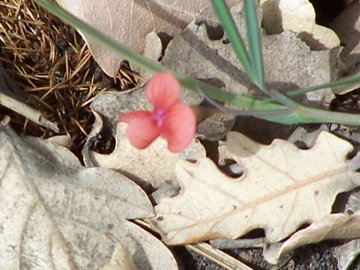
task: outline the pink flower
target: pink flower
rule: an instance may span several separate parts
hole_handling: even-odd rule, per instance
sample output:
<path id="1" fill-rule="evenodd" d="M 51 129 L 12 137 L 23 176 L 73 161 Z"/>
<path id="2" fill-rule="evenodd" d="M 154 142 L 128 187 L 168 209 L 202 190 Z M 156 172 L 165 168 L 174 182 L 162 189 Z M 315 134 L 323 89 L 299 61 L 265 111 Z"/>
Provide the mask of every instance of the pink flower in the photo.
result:
<path id="1" fill-rule="evenodd" d="M 153 111 L 143 111 L 145 110 L 123 113 L 118 120 L 128 123 L 125 133 L 131 144 L 138 149 L 143 149 L 150 145 L 159 135 L 168 141 L 168 149 L 172 152 L 179 152 L 186 148 L 190 143 L 195 134 L 196 124 L 195 116 L 190 106 L 180 101 L 180 86 L 174 76 L 169 73 L 162 72 L 153 76 L 148 83 L 145 89 L 146 95 L 153 107 Z"/>

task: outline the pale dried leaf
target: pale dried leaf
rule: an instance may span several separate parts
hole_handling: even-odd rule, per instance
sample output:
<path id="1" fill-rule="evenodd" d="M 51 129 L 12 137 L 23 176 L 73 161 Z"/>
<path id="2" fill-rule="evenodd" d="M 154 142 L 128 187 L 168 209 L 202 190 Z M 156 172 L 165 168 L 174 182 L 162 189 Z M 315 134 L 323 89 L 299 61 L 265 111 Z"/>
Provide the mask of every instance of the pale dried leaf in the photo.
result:
<path id="1" fill-rule="evenodd" d="M 1 177 L 0 198 L 0 222 L 2 229 L 0 236 L 0 269 L 87 269 L 99 269 L 109 262 L 115 246 L 119 243 L 126 248 L 138 269 L 177 269 L 176 263 L 169 250 L 157 239 L 126 219 L 153 217 L 153 208 L 145 193 L 135 184 L 126 177 L 114 171 L 101 168 L 83 168 L 77 158 L 66 148 L 35 138 L 20 138 L 7 127 L 0 126 L 0 173 Z"/>
<path id="2" fill-rule="evenodd" d="M 135 266 L 129 253 L 128 252 L 121 244 L 117 244 L 115 247 L 113 255 L 109 263 L 102 268 L 101 270 L 136 270 L 136 266 Z"/>
<path id="3" fill-rule="evenodd" d="M 151 185 L 152 187 L 157 188 L 167 181 L 174 181 L 176 178 L 174 169 L 176 161 L 182 159 L 196 159 L 206 156 L 205 149 L 199 141 L 195 140 L 182 152 L 178 154 L 172 153 L 168 150 L 166 140 L 159 138 L 154 141 L 150 146 L 143 150 L 139 150 L 133 147 L 125 135 L 125 129 L 128 124 L 120 123 L 118 125 L 116 140 L 116 145 L 114 151 L 108 155 L 101 154 L 94 152 L 91 153 L 94 161 L 98 166 L 115 169 L 120 171 L 140 181 Z"/>
<path id="4" fill-rule="evenodd" d="M 360 61 L 360 55 L 359 57 L 360 49 L 360 32 L 359 34 L 360 26 L 360 1 L 354 1 L 341 12 L 334 20 L 330 25 L 339 36 L 341 40 L 344 45 L 344 50 L 342 53 L 345 62 L 349 67 L 351 69 L 355 67 Z"/>
<path id="5" fill-rule="evenodd" d="M 312 148 L 316 142 L 317 139 L 319 134 L 324 131 L 329 131 L 329 128 L 327 124 L 322 124 L 321 126 L 309 131 L 308 129 L 302 126 L 296 128 L 294 131 L 287 140 L 288 142 L 296 144 L 302 144 L 303 147 Z"/>
<path id="6" fill-rule="evenodd" d="M 301 150 L 285 141 L 276 140 L 269 146 L 257 144 L 239 133 L 231 132 L 228 136 L 227 146 L 235 161 L 245 168 L 244 174 L 237 178 L 232 178 L 225 175 L 208 159 L 199 159 L 197 163 L 177 162 L 176 171 L 181 188 L 180 194 L 173 198 L 165 198 L 155 207 L 156 217 L 151 221 L 161 231 L 165 241 L 170 244 L 177 244 L 217 238 L 236 238 L 254 229 L 263 228 L 269 242 L 276 242 L 288 236 L 300 226 L 305 223 L 317 222 L 330 213 L 333 201 L 338 193 L 352 189 L 360 183 L 360 178 L 358 174 L 348 168 L 345 156 L 354 149 L 351 144 L 329 133 L 323 132 L 319 135 L 317 142 L 311 150 Z"/>
<path id="7" fill-rule="evenodd" d="M 255 93 L 249 81 L 230 44 L 225 44 L 220 40 L 211 40 L 207 34 L 205 26 L 191 23 L 184 30 L 181 36 L 176 36 L 168 45 L 161 63 L 189 76 L 206 81 L 216 86 L 225 88 L 230 91 L 239 95 Z M 279 90 L 285 92 L 293 89 L 297 87 L 305 87 L 328 82 L 335 78 L 337 70 L 335 61 L 338 54 L 337 50 L 310 51 L 310 48 L 293 33 L 287 31 L 278 35 L 264 36 L 262 40 L 263 46 L 263 54 L 265 73 L 268 88 Z M 329 104 L 334 96 L 328 88 L 322 90 L 306 94 L 306 99 L 323 104 Z M 232 10 L 235 19 L 239 27 L 241 26 L 239 16 L 234 7 Z"/>
<path id="8" fill-rule="evenodd" d="M 350 5 L 346 7 L 344 11 L 342 11 L 340 15 L 335 18 L 331 25 L 334 30 L 339 36 L 342 42 L 344 49 L 340 56 L 342 61 L 346 64 L 347 68 L 346 73 L 353 76 L 356 75 L 360 75 L 360 65 L 359 67 L 360 59 L 360 1 L 353 1 Z M 360 83 L 354 83 L 356 84 L 346 85 L 335 88 L 334 92 L 338 94 L 344 94 L 360 87 Z"/>
<path id="9" fill-rule="evenodd" d="M 55 135 L 57 136 L 48 137 L 50 138 L 46 139 L 47 141 L 60 145 L 69 149 L 72 147 L 73 140 L 70 135 Z"/>
<path id="10" fill-rule="evenodd" d="M 91 109 L 96 112 L 102 117 L 105 122 L 106 128 L 115 129 L 112 130 L 115 135 L 116 131 L 116 126 L 119 120 L 120 113 L 139 110 L 151 110 L 152 108 L 150 103 L 145 95 L 144 90 L 144 84 L 134 89 L 122 92 L 114 91 L 108 91 L 98 94 L 94 100 L 91 104 Z M 197 94 L 192 91 L 185 91 L 183 88 L 180 95 L 181 100 L 190 105 L 195 105 L 199 104 L 203 99 Z"/>
<path id="11" fill-rule="evenodd" d="M 278 35 L 271 35 L 263 38 L 263 48 L 265 73 L 268 85 L 274 89 L 281 90 L 285 92 L 298 87 L 302 88 L 329 82 L 336 78 L 337 70 L 337 58 L 339 50 L 335 49 L 331 50 L 313 51 L 302 41 L 296 37 L 294 33 L 289 31 L 285 31 Z M 322 106 L 330 104 L 334 97 L 332 91 L 328 88 L 317 91 L 310 92 L 305 95 L 308 100 L 322 105 Z"/>
<path id="12" fill-rule="evenodd" d="M 152 59 L 156 61 L 161 57 L 162 51 L 162 45 L 160 37 L 154 32 L 151 32 L 145 36 L 144 51 L 143 55 L 148 58 Z"/>
<path id="13" fill-rule="evenodd" d="M 356 239 L 348 242 L 342 245 L 336 246 L 333 251 L 334 257 L 337 258 L 337 262 L 338 268 L 340 270 L 344 270 L 351 269 L 350 267 L 360 253 L 360 239 Z"/>
<path id="14" fill-rule="evenodd" d="M 323 219 L 310 225 L 310 226 L 295 233 L 283 243 L 271 245 L 266 249 L 264 251 L 264 256 L 266 260 L 273 264 L 277 263 L 281 255 L 292 250 L 305 245 L 319 242 L 324 240 L 335 239 L 351 239 L 360 237 L 360 213 L 355 213 L 354 215 L 340 214 L 333 214 L 325 216 Z"/>
<path id="15" fill-rule="evenodd" d="M 173 0 L 169 1 L 161 0 L 148 1 L 142 0 L 138 1 L 124 0 L 120 1 L 116 0 L 111 1 L 83 0 L 76 1 L 68 0 L 56 0 L 61 6 L 86 22 L 130 48 L 142 53 L 144 48 L 145 36 L 149 33 L 154 31 L 158 33 L 162 32 L 168 35 L 173 36 L 181 31 L 190 21 L 198 19 L 207 19 L 211 21 L 216 20 L 216 16 L 213 12 L 211 5 L 208 0 Z M 92 41 L 87 40 L 96 61 L 109 76 L 114 76 L 120 67 L 120 58 Z M 235 0 L 227 0 L 228 5 L 232 5 L 238 1 Z"/>
<path id="16" fill-rule="evenodd" d="M 117 122 L 122 112 L 141 110 L 151 110 L 151 106 L 144 94 L 144 87 L 140 88 L 126 92 L 116 92 L 110 91 L 98 95 L 91 105 L 92 110 L 95 112 L 96 119 L 92 131 L 84 148 L 83 153 L 86 164 L 99 166 L 119 170 L 127 175 L 144 187 L 152 186 L 156 188 L 164 183 L 175 179 L 174 167 L 175 162 L 179 159 L 194 159 L 206 156 L 204 148 L 196 139 L 186 150 L 179 154 L 174 154 L 168 151 L 166 140 L 158 139 L 145 150 L 138 150 L 131 145 L 125 135 L 125 130 L 126 124 Z M 115 149 L 111 154 L 107 155 L 89 151 L 90 142 L 93 141 L 102 129 L 114 134 L 116 142 Z M 187 91 L 181 91 L 181 99 L 189 103 L 199 103 L 198 97 Z"/>
<path id="17" fill-rule="evenodd" d="M 220 40 L 211 40 L 208 35 L 205 24 L 199 25 L 192 21 L 184 30 L 181 35 L 177 35 L 170 42 L 161 61 L 162 64 L 194 78 L 200 79 L 219 87 L 226 87 L 227 90 L 242 95 L 248 94 L 248 89 L 251 84 L 230 44 L 225 44 Z"/>
<path id="18" fill-rule="evenodd" d="M 340 41 L 334 31 L 321 25 L 316 24 L 315 20 L 316 16 L 314 8 L 310 1 L 306 0 L 265 0 L 259 1 L 264 13 L 264 17 L 263 24 L 268 33 L 273 34 L 288 30 L 293 31 L 313 49 L 316 50 L 329 49 L 334 48 L 340 45 Z"/>

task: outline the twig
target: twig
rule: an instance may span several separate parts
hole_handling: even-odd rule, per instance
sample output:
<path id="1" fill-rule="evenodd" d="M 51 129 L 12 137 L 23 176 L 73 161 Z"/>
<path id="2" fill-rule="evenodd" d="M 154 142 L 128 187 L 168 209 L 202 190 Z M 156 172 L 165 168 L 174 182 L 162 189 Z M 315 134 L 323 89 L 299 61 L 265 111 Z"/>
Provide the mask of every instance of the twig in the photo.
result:
<path id="1" fill-rule="evenodd" d="M 253 270 L 253 268 L 251 268 L 245 264 L 229 255 L 222 251 L 218 249 L 216 249 L 205 243 L 201 243 L 197 244 L 189 245 L 184 246 L 188 249 L 213 261 L 226 269 L 231 270 Z"/>
<path id="2" fill-rule="evenodd" d="M 211 240 L 210 243 L 212 247 L 220 249 L 224 249 L 245 248 L 255 248 L 262 247 L 267 243 L 265 238 L 256 238 L 254 239 L 238 239 L 234 240 L 228 239 L 221 239 Z"/>
<path id="3" fill-rule="evenodd" d="M 198 244 L 191 244 L 185 245 L 185 247 L 195 253 L 205 257 L 221 266 L 226 269 L 231 270 L 253 270 L 252 268 L 222 251 L 212 247 L 208 244 L 204 243 L 200 243 Z M 135 222 L 136 223 L 147 228 L 148 229 L 159 234 L 161 233 L 155 228 L 147 221 L 139 219 L 136 219 Z"/>
<path id="4" fill-rule="evenodd" d="M 16 112 L 30 120 L 38 125 L 42 126 L 51 130 L 57 133 L 59 132 L 59 130 L 58 126 L 45 118 L 44 117 L 40 112 L 17 100 L 2 93 L 1 94 L 2 89 L 0 89 L 0 105 L 1 105 L 15 112 Z"/>

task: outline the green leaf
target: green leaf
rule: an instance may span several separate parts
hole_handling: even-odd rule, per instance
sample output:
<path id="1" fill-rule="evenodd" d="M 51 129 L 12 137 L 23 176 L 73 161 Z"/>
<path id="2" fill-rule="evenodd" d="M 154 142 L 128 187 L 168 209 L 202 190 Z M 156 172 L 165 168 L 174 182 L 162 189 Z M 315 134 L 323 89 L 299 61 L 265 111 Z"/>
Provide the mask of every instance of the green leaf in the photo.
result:
<path id="1" fill-rule="evenodd" d="M 82 32 L 86 37 L 95 41 L 124 58 L 129 60 L 133 64 L 139 67 L 141 67 L 153 73 L 164 71 L 172 73 L 179 81 L 182 86 L 191 90 L 196 91 L 197 87 L 202 89 L 208 96 L 219 101 L 231 104 L 235 101 L 242 108 L 251 109 L 251 101 L 257 99 L 252 97 L 246 97 L 238 96 L 211 85 L 205 83 L 191 78 L 176 72 L 152 60 L 146 58 L 134 51 L 119 43 L 110 37 L 102 33 L 89 25 L 78 19 L 62 8 L 48 0 L 33 0 L 38 4 L 74 28 Z"/>
<path id="2" fill-rule="evenodd" d="M 255 84 L 261 89 L 265 90 L 264 74 L 263 61 L 261 45 L 261 40 L 256 11 L 256 8 L 253 0 L 245 0 L 245 15 L 246 21 L 247 33 L 249 44 L 250 55 L 256 79 Z"/>
<path id="3" fill-rule="evenodd" d="M 239 33 L 231 15 L 225 1 L 221 0 L 210 0 L 216 13 L 233 48 L 233 49 L 244 68 L 250 80 L 254 83 L 256 83 L 256 77 L 252 63 L 246 48 L 242 39 Z"/>
<path id="4" fill-rule="evenodd" d="M 86 36 L 98 42 L 107 48 L 115 52 L 119 55 L 127 59 L 136 65 L 144 68 L 154 73 L 162 71 L 171 72 L 178 79 L 182 86 L 195 91 L 198 87 L 211 98 L 245 109 L 258 111 L 263 110 L 288 110 L 287 106 L 274 103 L 270 100 L 263 100 L 248 96 L 240 96 L 230 93 L 211 85 L 188 77 L 182 74 L 173 71 L 168 68 L 161 65 L 154 61 L 148 59 L 128 48 L 83 22 L 52 2 L 45 0 L 33 0 L 38 4 L 46 9 L 66 23 L 82 32 Z M 289 99 L 284 98 L 282 94 L 280 102 L 289 104 L 291 108 L 292 112 L 281 115 L 272 115 L 260 117 L 270 121 L 287 124 L 326 122 L 332 122 L 353 125 L 360 125 L 360 116 L 352 114 L 333 112 L 317 109 L 305 107 L 292 101 L 289 103 Z M 337 82 L 332 83 L 337 85 Z"/>
<path id="5" fill-rule="evenodd" d="M 337 80 L 333 82 L 326 83 L 310 87 L 296 89 L 296 90 L 289 91 L 287 94 L 287 96 L 292 97 L 302 95 L 306 93 L 315 91 L 320 90 L 326 88 L 333 87 L 360 82 L 360 77 L 359 75 L 355 75 L 353 76 L 347 77 Z"/>

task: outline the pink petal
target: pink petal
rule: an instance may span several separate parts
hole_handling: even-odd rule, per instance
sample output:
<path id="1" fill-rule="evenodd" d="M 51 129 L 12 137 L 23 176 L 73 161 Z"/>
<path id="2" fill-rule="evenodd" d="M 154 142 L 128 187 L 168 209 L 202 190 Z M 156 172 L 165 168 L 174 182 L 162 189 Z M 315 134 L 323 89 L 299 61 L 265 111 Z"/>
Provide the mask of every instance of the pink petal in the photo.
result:
<path id="1" fill-rule="evenodd" d="M 151 113 L 147 111 L 136 111 L 132 112 L 122 113 L 119 118 L 119 121 L 122 122 L 129 123 L 134 120 L 140 118 L 146 117 L 151 115 Z"/>
<path id="2" fill-rule="evenodd" d="M 180 90 L 180 86 L 175 77 L 169 73 L 162 72 L 155 75 L 151 78 L 146 87 L 146 94 L 150 102 L 154 108 L 161 108 L 165 110 L 171 107 L 175 103 L 179 100 Z"/>
<path id="3" fill-rule="evenodd" d="M 125 133 L 131 144 L 135 147 L 139 149 L 143 149 L 150 145 L 159 135 L 160 134 L 160 130 L 159 129 L 152 120 L 148 117 L 144 117 L 142 118 L 138 118 L 130 122 L 127 128 L 126 129 Z"/>
<path id="4" fill-rule="evenodd" d="M 167 111 L 163 124 L 161 128 L 161 135 L 167 139 L 168 143 L 168 147 L 171 152 L 180 152 L 186 148 L 191 142 L 195 134 L 196 127 L 196 123 L 195 116 L 191 108 L 187 105 L 181 102 L 179 102 Z"/>

